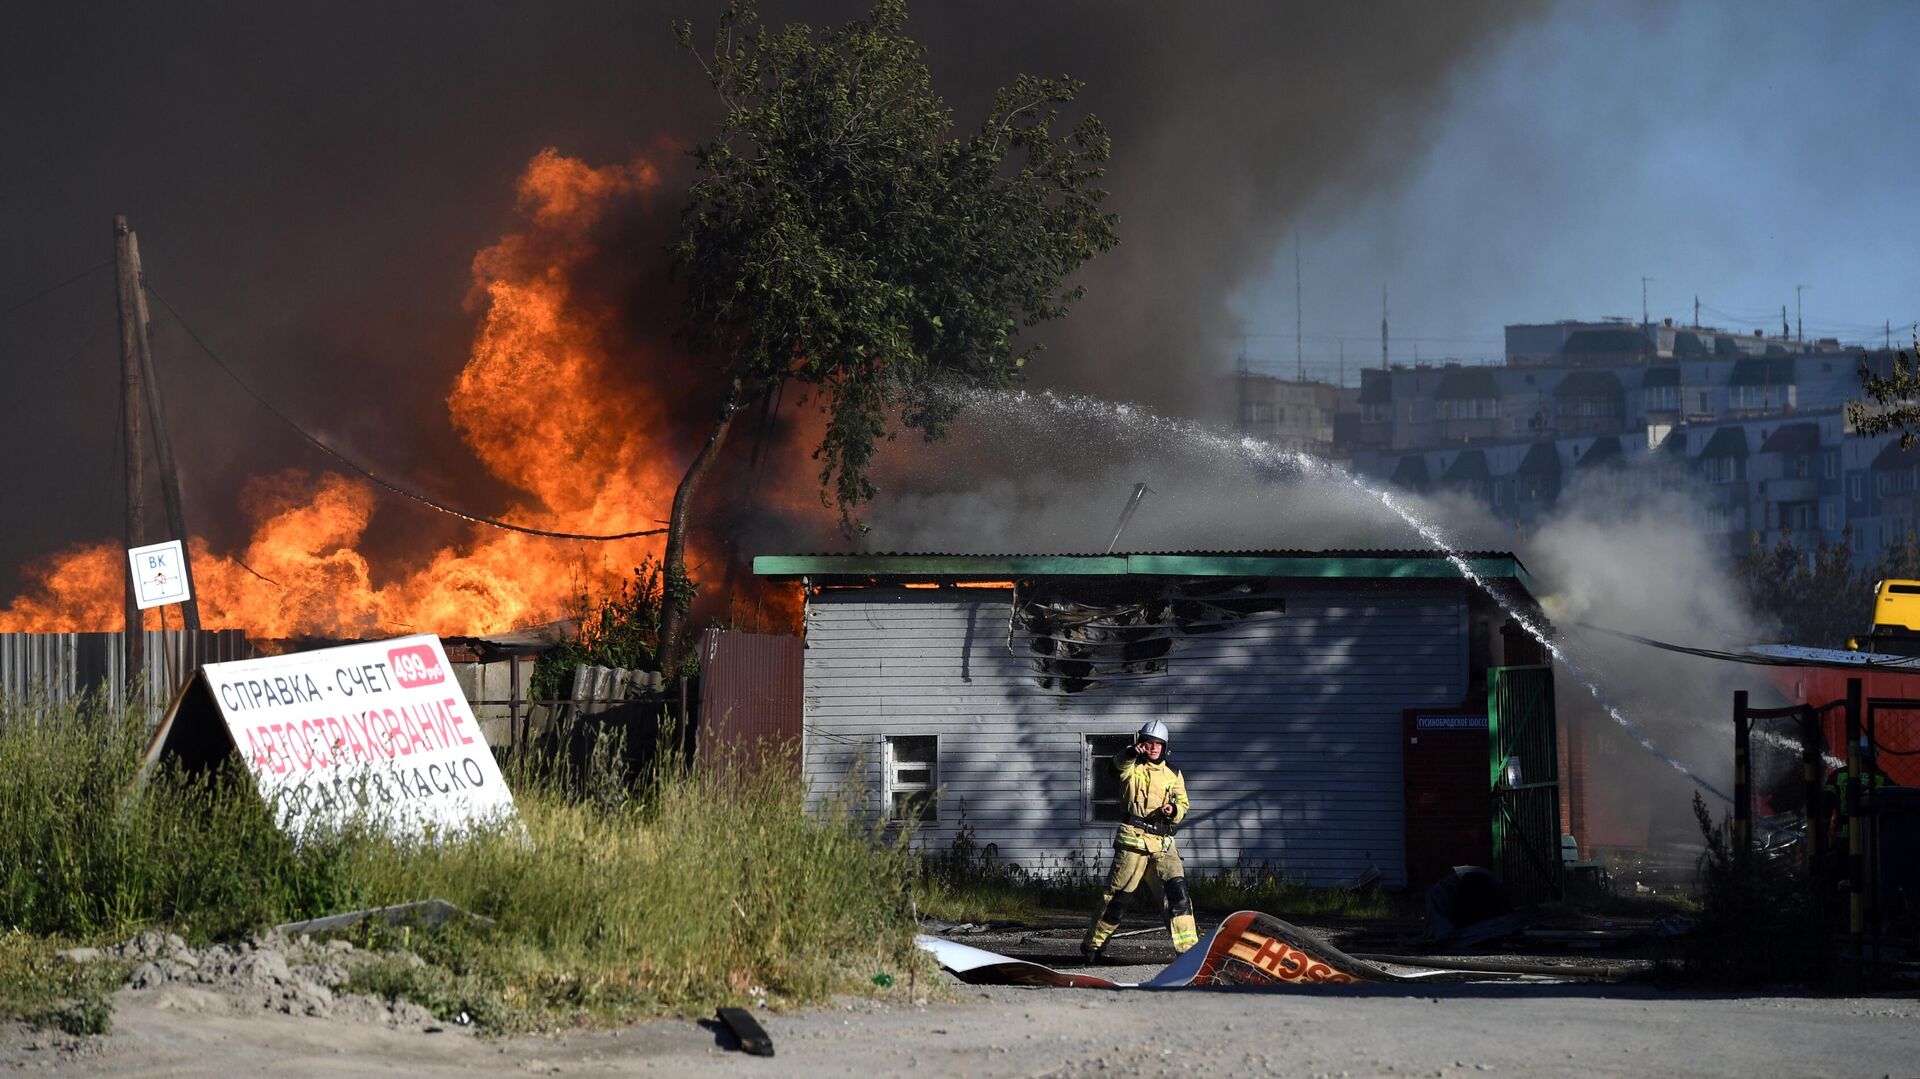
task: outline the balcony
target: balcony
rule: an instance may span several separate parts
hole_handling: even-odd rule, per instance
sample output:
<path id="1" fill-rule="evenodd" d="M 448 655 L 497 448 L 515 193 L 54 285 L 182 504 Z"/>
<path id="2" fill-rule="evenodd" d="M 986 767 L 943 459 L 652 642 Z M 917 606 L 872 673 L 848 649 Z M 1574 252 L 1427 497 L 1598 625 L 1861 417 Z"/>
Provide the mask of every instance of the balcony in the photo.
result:
<path id="1" fill-rule="evenodd" d="M 1814 502 L 1819 498 L 1818 481 L 1811 478 L 1788 478 L 1767 480 L 1763 488 L 1763 496 L 1767 501 L 1777 503 Z"/>

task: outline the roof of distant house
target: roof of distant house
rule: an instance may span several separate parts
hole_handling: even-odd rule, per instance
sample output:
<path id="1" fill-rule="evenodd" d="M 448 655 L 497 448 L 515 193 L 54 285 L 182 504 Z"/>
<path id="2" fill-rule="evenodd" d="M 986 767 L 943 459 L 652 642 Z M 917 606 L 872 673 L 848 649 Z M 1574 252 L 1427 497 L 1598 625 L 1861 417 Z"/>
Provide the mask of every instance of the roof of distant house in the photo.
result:
<path id="1" fill-rule="evenodd" d="M 1728 386 L 1784 386 L 1792 384 L 1794 380 L 1793 360 L 1787 357 L 1744 357 L 1734 364 L 1728 382 Z"/>
<path id="2" fill-rule="evenodd" d="M 1555 397 L 1559 399 L 1574 398 L 1618 398 L 1623 396 L 1624 390 L 1618 375 L 1613 370 L 1595 369 L 1573 371 L 1567 374 L 1555 389 Z"/>
<path id="3" fill-rule="evenodd" d="M 1559 476 L 1562 470 L 1560 458 L 1554 443 L 1545 441 L 1533 443 L 1515 470 L 1517 475 L 1533 477 Z"/>
<path id="4" fill-rule="evenodd" d="M 1444 471 L 1440 479 L 1443 484 L 1454 483 L 1469 483 L 1490 480 L 1491 474 L 1484 451 L 1477 449 L 1461 450 Z"/>
<path id="5" fill-rule="evenodd" d="M 1403 456 L 1397 464 L 1390 478 L 1390 482 L 1398 486 L 1414 490 L 1425 490 L 1430 483 L 1430 476 L 1424 455 L 1415 453 Z"/>
<path id="6" fill-rule="evenodd" d="M 1607 353 L 1621 353 L 1639 355 L 1653 351 L 1653 345 L 1639 329 L 1630 327 L 1623 328 L 1579 330 L 1569 334 L 1560 351 L 1564 355 Z"/>
<path id="7" fill-rule="evenodd" d="M 1613 435 L 1607 435 L 1595 439 L 1577 461 L 1575 468 L 1582 468 L 1624 461 L 1622 448 L 1619 438 Z"/>
<path id="8" fill-rule="evenodd" d="M 1761 452 L 1772 453 L 1801 454 L 1811 453 L 1819 448 L 1820 440 L 1818 424 L 1809 422 L 1782 425 L 1762 442 Z"/>
<path id="9" fill-rule="evenodd" d="M 1445 370 L 1436 393 L 1437 398 L 1443 400 L 1487 399 L 1499 396 L 1498 388 L 1493 369 L 1482 366 L 1465 366 Z"/>
<path id="10" fill-rule="evenodd" d="M 1722 457 L 1743 458 L 1749 456 L 1749 448 L 1744 427 L 1737 425 L 1729 425 L 1717 429 L 1698 455 L 1701 459 Z"/>

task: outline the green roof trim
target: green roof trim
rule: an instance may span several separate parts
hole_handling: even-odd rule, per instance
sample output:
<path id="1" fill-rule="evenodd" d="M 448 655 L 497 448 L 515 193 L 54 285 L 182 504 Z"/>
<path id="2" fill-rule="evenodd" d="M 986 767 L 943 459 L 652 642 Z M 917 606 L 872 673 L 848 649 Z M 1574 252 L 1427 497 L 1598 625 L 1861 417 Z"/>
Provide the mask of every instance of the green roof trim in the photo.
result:
<path id="1" fill-rule="evenodd" d="M 1342 555 L 1137 554 L 1117 556 L 1085 555 L 767 555 L 754 558 L 753 573 L 768 577 L 829 576 L 882 576 L 1002 578 L 1033 576 L 1151 576 L 1309 578 L 1424 579 L 1460 578 L 1465 575 L 1448 557 L 1437 554 L 1376 557 Z M 1474 574 L 1483 578 L 1512 579 L 1532 593 L 1532 582 L 1524 566 L 1512 555 L 1477 552 L 1460 558 Z"/>

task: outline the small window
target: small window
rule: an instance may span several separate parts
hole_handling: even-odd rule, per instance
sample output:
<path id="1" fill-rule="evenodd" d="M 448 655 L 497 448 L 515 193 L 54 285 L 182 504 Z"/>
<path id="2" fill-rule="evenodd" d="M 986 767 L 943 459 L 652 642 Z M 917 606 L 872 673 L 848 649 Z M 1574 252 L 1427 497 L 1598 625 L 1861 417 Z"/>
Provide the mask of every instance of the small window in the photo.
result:
<path id="1" fill-rule="evenodd" d="M 938 787 L 937 736 L 888 737 L 886 767 L 888 816 L 891 821 L 937 821 L 936 795 Z"/>
<path id="2" fill-rule="evenodd" d="M 1088 781 L 1085 788 L 1087 799 L 1087 820 L 1097 822 L 1116 822 L 1122 819 L 1123 811 L 1120 781 L 1111 764 L 1112 758 L 1131 744 L 1132 736 L 1127 734 L 1089 735 L 1085 737 Z"/>

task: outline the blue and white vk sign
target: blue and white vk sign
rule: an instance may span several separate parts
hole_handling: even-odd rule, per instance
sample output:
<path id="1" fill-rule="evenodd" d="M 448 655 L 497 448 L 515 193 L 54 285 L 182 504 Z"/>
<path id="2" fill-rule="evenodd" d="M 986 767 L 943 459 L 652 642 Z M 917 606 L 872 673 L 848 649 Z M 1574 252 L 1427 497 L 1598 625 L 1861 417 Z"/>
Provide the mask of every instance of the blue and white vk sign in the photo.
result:
<path id="1" fill-rule="evenodd" d="M 132 549 L 128 551 L 137 607 L 142 610 L 158 606 L 185 602 L 190 598 L 185 569 L 185 557 L 180 541 L 175 540 Z"/>

